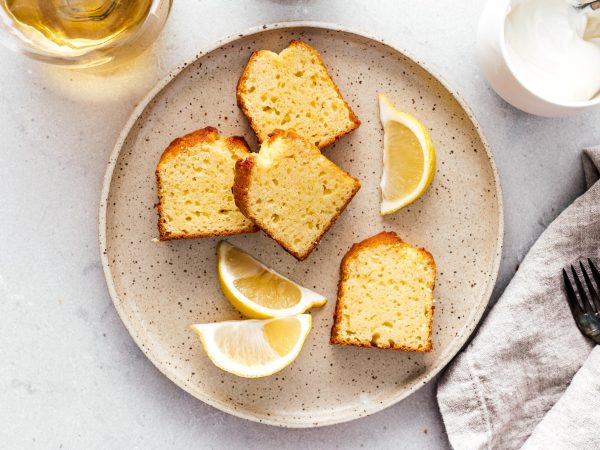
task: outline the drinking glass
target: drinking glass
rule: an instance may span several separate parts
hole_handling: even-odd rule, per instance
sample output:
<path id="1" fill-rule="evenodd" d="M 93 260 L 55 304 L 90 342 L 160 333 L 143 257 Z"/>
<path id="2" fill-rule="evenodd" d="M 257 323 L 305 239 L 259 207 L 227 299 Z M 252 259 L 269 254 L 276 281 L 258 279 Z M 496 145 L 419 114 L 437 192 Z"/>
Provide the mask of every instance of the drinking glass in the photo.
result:
<path id="1" fill-rule="evenodd" d="M 14 51 L 44 62 L 79 68 L 96 66 L 110 62 L 121 61 L 134 57 L 152 44 L 164 26 L 172 4 L 172 0 L 0 0 L 0 42 Z"/>

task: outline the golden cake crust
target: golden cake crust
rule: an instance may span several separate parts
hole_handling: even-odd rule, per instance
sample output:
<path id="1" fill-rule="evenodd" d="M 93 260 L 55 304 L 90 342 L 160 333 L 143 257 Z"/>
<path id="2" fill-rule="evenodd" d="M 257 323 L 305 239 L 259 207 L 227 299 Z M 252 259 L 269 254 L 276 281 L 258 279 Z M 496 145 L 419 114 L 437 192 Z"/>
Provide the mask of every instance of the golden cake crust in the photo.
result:
<path id="1" fill-rule="evenodd" d="M 172 141 L 162 154 L 155 171 L 157 183 L 158 198 L 159 200 L 157 205 L 158 215 L 158 219 L 159 239 L 162 241 L 208 237 L 223 236 L 255 232 L 259 229 L 253 225 L 237 230 L 226 230 L 216 233 L 178 233 L 168 232 L 165 227 L 164 221 L 163 198 L 162 192 L 163 188 L 161 177 L 161 172 L 165 164 L 171 159 L 186 151 L 197 144 L 205 143 L 209 144 L 214 142 L 219 139 L 223 139 L 226 143 L 227 148 L 241 150 L 250 155 L 250 150 L 248 145 L 243 137 L 236 136 L 225 138 L 221 137 L 216 128 L 209 126 L 202 129 L 197 130 L 176 139 Z"/>
<path id="2" fill-rule="evenodd" d="M 287 246 L 285 242 L 277 238 L 260 219 L 253 215 L 248 200 L 248 193 L 251 183 L 252 174 L 256 161 L 257 155 L 253 154 L 248 157 L 237 161 L 234 180 L 234 184 L 232 190 L 236 205 L 244 215 L 254 222 L 260 229 L 277 242 L 289 253 L 300 261 L 305 260 L 308 256 L 335 222 L 360 188 L 360 182 L 344 172 L 354 180 L 354 187 L 351 195 L 344 203 L 337 213 L 333 216 L 328 224 L 323 228 L 322 232 L 311 244 L 310 248 L 306 251 L 302 253 L 297 252 Z M 267 145 L 280 138 L 302 138 L 296 134 L 293 130 L 275 130 L 268 138 Z"/>
<path id="3" fill-rule="evenodd" d="M 352 339 L 345 339 L 339 335 L 340 330 L 340 326 L 344 305 L 344 283 L 348 278 L 347 268 L 349 262 L 356 258 L 361 251 L 381 245 L 396 245 L 409 246 L 396 233 L 384 231 L 353 245 L 343 258 L 340 265 L 340 274 L 338 284 L 338 290 L 336 306 L 334 314 L 334 321 L 331 332 L 330 344 L 349 346 L 355 346 L 371 348 L 389 349 L 413 352 L 430 352 L 432 349 L 431 339 L 428 340 L 428 345 L 421 350 L 417 350 L 401 345 L 389 345 L 389 343 L 374 343 L 370 340 Z M 435 279 L 436 265 L 433 256 L 425 249 L 417 246 L 417 250 L 422 253 L 423 257 L 427 260 L 427 264 L 433 269 Z M 435 305 L 433 303 L 428 319 L 428 328 L 431 336 L 433 316 Z M 429 287 L 433 290 L 434 286 L 433 284 Z"/>
<path id="4" fill-rule="evenodd" d="M 338 87 L 334 81 L 328 69 L 320 54 L 312 47 L 300 40 L 295 39 L 290 42 L 287 48 L 302 47 L 309 51 L 316 58 L 318 62 L 324 69 L 328 76 L 332 86 L 347 108 L 349 116 L 350 124 L 346 129 L 341 131 L 335 135 L 328 138 L 319 143 L 318 148 L 321 149 L 333 143 L 360 126 L 361 122 L 343 97 Z M 259 141 L 262 142 L 260 128 L 253 118 L 245 101 L 245 96 L 247 92 L 245 85 L 253 65 L 262 54 L 270 52 L 267 50 L 259 50 L 252 53 L 238 81 L 236 91 L 237 104 L 247 118 Z"/>

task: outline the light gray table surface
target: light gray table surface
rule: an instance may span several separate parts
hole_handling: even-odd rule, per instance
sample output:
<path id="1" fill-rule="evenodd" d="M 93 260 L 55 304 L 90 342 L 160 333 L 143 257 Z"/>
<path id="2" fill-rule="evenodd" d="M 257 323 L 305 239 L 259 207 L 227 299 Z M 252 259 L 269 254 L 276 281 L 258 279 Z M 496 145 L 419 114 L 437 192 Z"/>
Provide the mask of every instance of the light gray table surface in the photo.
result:
<path id="1" fill-rule="evenodd" d="M 215 41 L 261 24 L 302 19 L 336 23 L 381 37 L 421 59 L 458 91 L 472 108 L 489 141 L 499 169 L 505 205 L 505 244 L 500 274 L 493 300 L 498 297 L 531 244 L 555 216 L 584 189 L 579 149 L 600 142 L 600 109 L 565 119 L 543 119 L 520 113 L 497 97 L 482 78 L 474 55 L 476 28 L 482 0 L 297 1 L 285 0 L 227 1 L 175 0 L 171 16 L 155 47 L 125 68 L 102 74 L 64 70 L 32 62 L 0 47 L 0 392 L 0 448 L 16 449 L 101 448 L 198 448 L 235 449 L 239 448 L 314 449 L 347 448 L 445 448 L 449 446 L 435 399 L 435 380 L 402 402 L 378 414 L 349 423 L 317 429 L 295 430 L 269 427 L 227 415 L 191 397 L 164 377 L 134 344 L 113 307 L 106 288 L 98 254 L 98 202 L 108 156 L 125 121 L 146 92 L 171 69 Z"/>

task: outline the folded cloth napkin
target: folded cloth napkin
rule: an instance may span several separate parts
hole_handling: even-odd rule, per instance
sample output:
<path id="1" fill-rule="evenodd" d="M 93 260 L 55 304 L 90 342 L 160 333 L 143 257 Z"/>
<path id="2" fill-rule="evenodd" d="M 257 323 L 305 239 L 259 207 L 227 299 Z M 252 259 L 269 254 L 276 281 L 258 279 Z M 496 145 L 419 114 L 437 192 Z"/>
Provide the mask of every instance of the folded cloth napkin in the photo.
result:
<path id="1" fill-rule="evenodd" d="M 471 343 L 453 362 L 440 380 L 438 386 L 438 401 L 451 445 L 457 449 L 517 449 L 526 444 L 529 449 L 547 448 L 552 449 L 585 448 L 600 449 L 600 376 L 600 354 L 598 350 L 591 353 L 593 343 L 581 335 L 574 322 L 567 304 L 562 284 L 561 268 L 588 256 L 597 262 L 600 255 L 600 160 L 600 146 L 584 150 L 584 171 L 589 189 L 562 213 L 543 233 L 527 254 L 514 277 L 479 329 Z M 594 403 L 581 407 L 592 395 Z M 573 378 L 584 363 L 585 367 Z"/>
<path id="2" fill-rule="evenodd" d="M 523 450 L 544 449 L 600 449 L 600 346 L 596 346 L 592 351 L 582 367 L 576 374 L 565 392 L 537 426 L 522 448 Z"/>

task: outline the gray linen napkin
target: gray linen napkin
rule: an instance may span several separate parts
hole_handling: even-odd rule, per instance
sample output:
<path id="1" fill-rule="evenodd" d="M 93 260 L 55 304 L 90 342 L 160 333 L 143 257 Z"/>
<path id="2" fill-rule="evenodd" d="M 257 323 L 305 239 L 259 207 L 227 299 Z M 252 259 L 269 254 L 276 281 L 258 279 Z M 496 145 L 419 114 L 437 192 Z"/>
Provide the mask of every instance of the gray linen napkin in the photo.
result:
<path id="1" fill-rule="evenodd" d="M 584 364 L 574 377 L 567 389 L 554 406 L 545 416 L 521 449 L 525 450 L 558 448 L 556 449 L 585 449 L 596 450 L 600 448 L 600 346 L 596 346 L 590 354 Z"/>
<path id="2" fill-rule="evenodd" d="M 569 448 L 558 444 L 556 426 L 564 419 L 551 417 L 571 413 L 568 405 L 557 404 L 552 416 L 540 424 L 546 414 L 557 402 L 590 353 L 593 344 L 582 336 L 575 325 L 563 293 L 561 268 L 588 256 L 597 261 L 600 256 L 600 181 L 600 146 L 584 150 L 584 170 L 589 189 L 562 213 L 542 234 L 522 262 L 517 273 L 483 323 L 469 346 L 455 359 L 438 383 L 438 402 L 452 446 L 457 449 L 516 449 L 522 447 L 539 423 L 540 427 L 531 438 L 530 448 Z M 568 431 L 587 436 L 587 441 L 600 440 L 600 409 L 584 423 L 582 417 L 570 417 L 571 421 L 582 425 Z M 594 391 L 594 386 L 578 386 L 589 381 L 584 372 L 573 381 L 572 395 L 565 396 L 564 403 L 569 403 L 569 398 L 581 403 L 576 393 L 586 390 Z M 590 357 L 588 371 L 600 371 L 600 356 Z M 600 380 L 595 378 L 596 397 L 600 398 Z M 547 429 L 555 430 L 548 436 Z"/>

